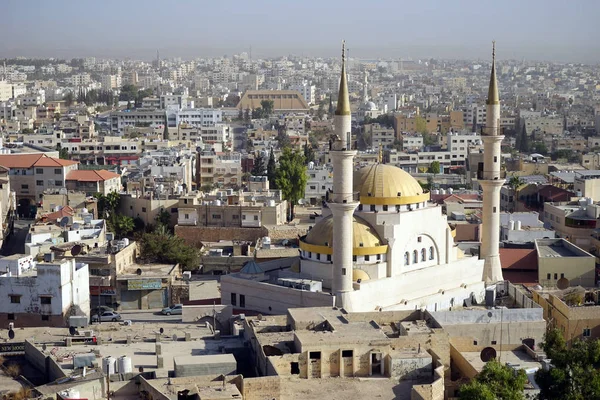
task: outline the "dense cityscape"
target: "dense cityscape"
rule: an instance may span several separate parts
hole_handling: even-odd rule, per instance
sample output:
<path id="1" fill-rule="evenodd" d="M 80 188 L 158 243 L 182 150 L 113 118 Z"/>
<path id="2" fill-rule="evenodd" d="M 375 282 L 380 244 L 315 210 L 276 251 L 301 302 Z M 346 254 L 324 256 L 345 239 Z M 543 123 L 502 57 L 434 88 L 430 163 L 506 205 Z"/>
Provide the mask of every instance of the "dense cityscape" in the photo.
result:
<path id="1" fill-rule="evenodd" d="M 453 399 L 600 400 L 600 64 L 511 58 L 491 36 L 485 59 L 438 58 L 391 54 L 370 58 L 360 57 L 341 36 L 323 38 L 340 49 L 329 57 L 290 54 L 268 57 L 248 49 L 212 58 L 192 51 L 178 58 L 159 46 L 153 59 L 130 57 L 25 57 L 0 55 L 0 300 L 0 398 L 5 399 L 143 399 L 155 400 L 388 399 L 434 400 Z"/>

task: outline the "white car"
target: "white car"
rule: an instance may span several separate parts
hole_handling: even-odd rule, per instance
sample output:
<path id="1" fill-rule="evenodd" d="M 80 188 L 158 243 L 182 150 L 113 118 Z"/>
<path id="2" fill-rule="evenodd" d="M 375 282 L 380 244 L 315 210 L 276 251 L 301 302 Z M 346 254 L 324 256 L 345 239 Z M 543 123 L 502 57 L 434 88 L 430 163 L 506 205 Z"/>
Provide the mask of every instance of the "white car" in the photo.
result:
<path id="1" fill-rule="evenodd" d="M 91 318 L 92 322 L 99 322 L 97 321 L 106 322 L 116 322 L 121 320 L 121 315 L 113 311 L 105 311 L 98 316 L 98 314 L 94 314 Z"/>

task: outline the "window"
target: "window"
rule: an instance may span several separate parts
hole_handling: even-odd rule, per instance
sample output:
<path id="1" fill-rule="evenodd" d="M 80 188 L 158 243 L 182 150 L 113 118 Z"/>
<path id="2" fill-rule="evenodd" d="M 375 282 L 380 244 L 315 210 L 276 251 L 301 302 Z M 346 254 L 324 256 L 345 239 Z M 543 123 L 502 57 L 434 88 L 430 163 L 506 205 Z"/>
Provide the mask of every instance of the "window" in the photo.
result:
<path id="1" fill-rule="evenodd" d="M 316 253 L 316 259 L 319 260 L 320 260 L 320 253 Z"/>
<path id="2" fill-rule="evenodd" d="M 493 340 L 495 341 L 491 341 L 492 346 L 493 345 L 496 345 L 497 343 L 497 341 Z"/>
<path id="3" fill-rule="evenodd" d="M 245 295 L 240 294 L 240 299 L 239 297 L 240 302 L 240 306 L 241 308 L 245 308 Z"/>
<path id="4" fill-rule="evenodd" d="M 35 171 L 36 174 L 43 174 L 43 169 L 41 168 L 36 168 Z"/>
<path id="5" fill-rule="evenodd" d="M 185 219 L 189 219 L 189 214 L 184 214 Z"/>
<path id="6" fill-rule="evenodd" d="M 258 221 L 258 215 L 255 215 L 254 218 L 255 221 Z"/>
<path id="7" fill-rule="evenodd" d="M 299 363 L 297 362 L 291 362 L 290 367 L 291 365 L 291 373 L 292 375 L 296 375 L 300 374 Z"/>
<path id="8" fill-rule="evenodd" d="M 171 208 L 171 213 L 177 213 L 178 211 L 178 209 L 176 208 Z"/>
<path id="9" fill-rule="evenodd" d="M 142 212 L 147 212 L 147 211 L 146 207 L 142 207 Z"/>
<path id="10" fill-rule="evenodd" d="M 420 244 L 422 240 L 422 238 L 420 235 L 417 239 L 417 240 Z"/>
<path id="11" fill-rule="evenodd" d="M 388 211 L 388 205 L 383 205 L 383 211 Z"/>
<path id="12" fill-rule="evenodd" d="M 342 357 L 345 358 L 349 358 L 353 357 L 353 350 L 342 350 Z"/>
<path id="13" fill-rule="evenodd" d="M 239 219 L 239 215 L 235 214 L 237 215 L 232 215 L 232 219 L 234 220 L 238 220 Z"/>
<path id="14" fill-rule="evenodd" d="M 421 250 L 421 261 L 424 262 L 426 261 L 426 250 L 427 249 L 423 248 Z"/>
<path id="15" fill-rule="evenodd" d="M 346 268 L 342 268 L 342 275 L 346 275 Z"/>
<path id="16" fill-rule="evenodd" d="M 365 255 L 365 261 L 370 261 L 370 256 L 369 255 Z"/>
<path id="17" fill-rule="evenodd" d="M 353 255 L 353 262 L 356 262 L 357 260 L 357 256 L 355 255 Z"/>
<path id="18" fill-rule="evenodd" d="M 232 306 L 236 306 L 237 304 L 236 293 L 231 293 L 231 304 Z"/>
<path id="19" fill-rule="evenodd" d="M 329 253 L 327 256 L 327 261 L 330 262 L 331 262 L 332 258 L 332 257 Z"/>
<path id="20" fill-rule="evenodd" d="M 413 253 L 413 262 L 414 264 L 418 263 L 418 254 L 417 250 L 414 250 Z"/>
<path id="21" fill-rule="evenodd" d="M 10 295 L 11 303 L 16 304 L 20 303 L 20 299 L 21 295 Z"/>
<path id="22" fill-rule="evenodd" d="M 52 298 L 48 296 L 41 296 L 40 298 L 40 302 L 41 304 L 45 304 L 47 305 L 51 304 L 51 300 Z"/>
<path id="23" fill-rule="evenodd" d="M 309 358 L 312 360 L 320 360 L 321 358 L 321 352 L 319 351 L 315 352 L 309 352 Z"/>
<path id="24" fill-rule="evenodd" d="M 49 321 L 49 315 L 41 315 L 41 320 L 44 321 Z"/>
<path id="25" fill-rule="evenodd" d="M 433 246 L 432 245 L 429 249 L 429 259 L 432 260 L 435 258 L 435 251 Z"/>
<path id="26" fill-rule="evenodd" d="M 549 272 L 547 275 L 547 279 L 550 280 L 551 279 L 551 275 Z"/>
<path id="27" fill-rule="evenodd" d="M 56 186 L 63 186 L 63 181 L 61 180 L 56 180 L 55 183 Z"/>
<path id="28" fill-rule="evenodd" d="M 370 205 L 370 211 L 374 212 L 376 210 L 376 206 L 374 205 Z"/>
<path id="29" fill-rule="evenodd" d="M 43 180 L 36 180 L 36 186 L 43 186 Z"/>
<path id="30" fill-rule="evenodd" d="M 7 315 L 7 319 L 10 320 L 15 320 L 15 316 L 14 313 L 8 313 Z"/>
<path id="31" fill-rule="evenodd" d="M 497 208 L 495 207 L 493 207 L 493 213 L 496 213 L 497 212 Z"/>
<path id="32" fill-rule="evenodd" d="M 558 278 L 558 274 L 556 273 L 554 273 L 554 280 L 557 280 Z"/>
<path id="33" fill-rule="evenodd" d="M 57 174 L 61 175 L 60 174 L 62 173 L 62 169 L 58 168 L 56 169 L 54 169 L 54 173 Z"/>
<path id="34" fill-rule="evenodd" d="M 587 328 L 584 328 L 583 331 L 583 337 L 590 337 L 591 335 L 591 329 Z"/>
<path id="35" fill-rule="evenodd" d="M 221 219 L 221 215 L 219 214 L 212 214 L 212 218 L 215 219 Z"/>
<path id="36" fill-rule="evenodd" d="M 565 278 L 564 277 L 564 273 L 561 273 L 561 279 Z"/>
<path id="37" fill-rule="evenodd" d="M 28 189 L 28 184 L 22 184 L 21 187 L 21 189 Z"/>

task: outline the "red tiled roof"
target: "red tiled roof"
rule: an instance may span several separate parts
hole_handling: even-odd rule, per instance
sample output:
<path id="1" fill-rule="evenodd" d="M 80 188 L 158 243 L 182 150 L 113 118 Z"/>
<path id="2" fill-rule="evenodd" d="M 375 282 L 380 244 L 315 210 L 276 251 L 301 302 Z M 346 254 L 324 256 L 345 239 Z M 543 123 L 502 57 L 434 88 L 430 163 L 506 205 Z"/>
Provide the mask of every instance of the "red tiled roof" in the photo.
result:
<path id="1" fill-rule="evenodd" d="M 72 207 L 68 206 L 64 206 L 61 210 L 54 212 L 42 215 L 41 218 L 44 220 L 57 220 L 62 218 L 66 216 L 73 216 L 74 214 L 74 210 Z"/>
<path id="2" fill-rule="evenodd" d="M 47 155 L 39 153 L 41 154 L 16 154 L 0 155 L 0 165 L 10 169 L 11 168 L 31 168 L 35 166 L 42 167 L 67 166 L 77 164 L 79 163 L 75 161 L 65 160 L 57 158 L 49 157 Z"/>
<path id="3" fill-rule="evenodd" d="M 106 170 L 73 170 L 68 173 L 66 179 L 68 181 L 96 182 L 105 181 L 111 179 L 120 177 L 120 175 Z"/>
<path id="4" fill-rule="evenodd" d="M 528 286 L 533 286 L 538 284 L 538 273 L 535 271 L 521 271 L 503 270 L 503 278 L 509 281 L 514 284 L 522 284 Z"/>
<path id="5" fill-rule="evenodd" d="M 499 249 L 501 263 L 503 271 L 509 270 L 530 271 L 538 271 L 538 259 L 536 249 L 504 248 Z"/>
<path id="6" fill-rule="evenodd" d="M 538 190 L 538 195 L 547 199 L 555 200 L 559 201 L 566 201 L 570 200 L 570 198 L 574 196 L 574 193 L 556 186 L 551 185 L 547 185 Z"/>

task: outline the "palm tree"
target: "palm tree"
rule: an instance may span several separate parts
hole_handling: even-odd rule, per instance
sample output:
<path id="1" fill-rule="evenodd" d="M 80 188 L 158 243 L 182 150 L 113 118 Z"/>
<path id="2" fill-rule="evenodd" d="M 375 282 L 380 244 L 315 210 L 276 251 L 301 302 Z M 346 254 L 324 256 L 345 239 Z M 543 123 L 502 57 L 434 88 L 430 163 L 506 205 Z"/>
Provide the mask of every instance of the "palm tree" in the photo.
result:
<path id="1" fill-rule="evenodd" d="M 509 178 L 508 183 L 508 185 L 511 190 L 513 197 L 513 201 L 511 205 L 509 206 L 513 209 L 510 211 L 514 211 L 515 208 L 514 205 L 517 202 L 518 188 L 524 184 L 525 184 L 525 181 L 518 176 L 514 174 Z"/>

